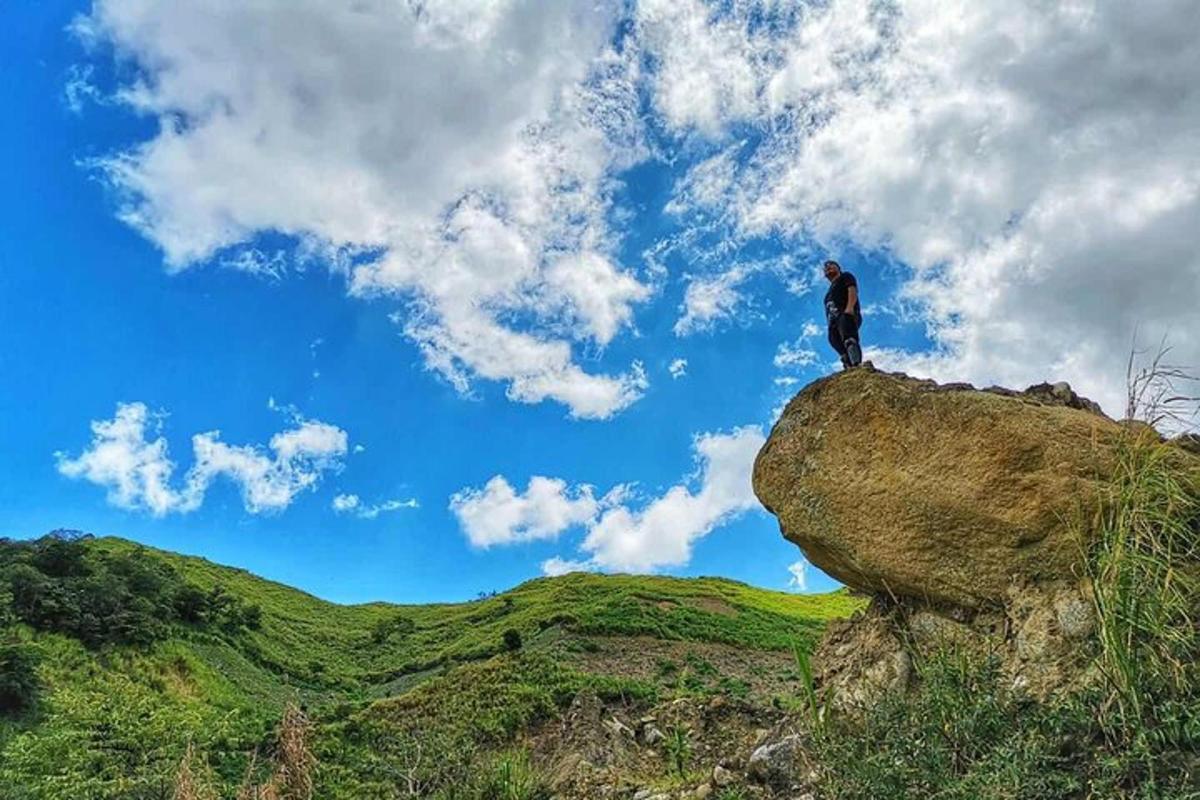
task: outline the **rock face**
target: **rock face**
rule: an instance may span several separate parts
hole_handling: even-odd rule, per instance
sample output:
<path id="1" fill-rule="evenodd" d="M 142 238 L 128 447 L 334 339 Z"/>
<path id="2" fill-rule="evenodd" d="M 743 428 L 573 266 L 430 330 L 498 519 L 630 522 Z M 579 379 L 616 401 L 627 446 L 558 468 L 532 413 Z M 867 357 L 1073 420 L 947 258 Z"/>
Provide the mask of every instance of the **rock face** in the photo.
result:
<path id="1" fill-rule="evenodd" d="M 964 384 L 942 385 L 863 367 L 813 382 L 788 404 L 757 458 L 752 482 L 760 501 L 777 516 L 784 536 L 798 545 L 812 563 L 853 588 L 972 609 L 1003 604 L 1014 577 L 1033 581 L 1068 579 L 1077 571 L 1081 543 L 1068 522 L 1088 518 L 1099 483 L 1111 470 L 1112 447 L 1123 428 L 1063 384 L 1043 384 L 1021 393 L 1000 389 L 978 390 Z"/>
<path id="2" fill-rule="evenodd" d="M 1057 581 L 1033 584 L 1017 581 L 1010 586 L 1003 607 L 977 610 L 934 608 L 921 601 L 902 600 L 898 603 L 877 595 L 869 606 L 852 618 L 831 623 L 813 656 L 815 680 L 827 702 L 838 711 L 867 708 L 888 695 L 907 693 L 918 677 L 913 659 L 925 659 L 951 651 L 995 660 L 1009 689 L 1040 700 L 1082 683 L 1090 649 L 1085 644 L 1096 628 L 1094 607 L 1086 581 Z"/>

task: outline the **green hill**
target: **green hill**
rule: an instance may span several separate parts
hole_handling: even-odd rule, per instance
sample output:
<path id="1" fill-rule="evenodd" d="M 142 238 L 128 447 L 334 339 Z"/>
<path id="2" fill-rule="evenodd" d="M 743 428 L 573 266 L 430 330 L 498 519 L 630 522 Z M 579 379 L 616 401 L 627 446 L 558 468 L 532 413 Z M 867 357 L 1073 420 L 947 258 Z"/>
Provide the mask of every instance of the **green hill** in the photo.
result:
<path id="1" fill-rule="evenodd" d="M 809 597 L 767 591 L 726 580 L 578 574 L 533 580 L 506 592 L 467 603 L 404 606 L 379 603 L 351 606 L 333 604 L 239 570 L 114 539 L 52 537 L 32 542 L 0 541 L 0 798 L 170 798 L 181 759 L 191 744 L 212 781 L 229 798 L 248 771 L 265 764 L 276 745 L 274 732 L 286 704 L 299 703 L 312 721 L 318 798 L 398 797 L 401 771 L 431 790 L 453 783 L 481 757 L 510 747 L 586 693 L 637 706 L 679 697 L 723 697 L 765 707 L 789 703 L 799 691 L 791 647 L 810 649 L 828 619 L 850 615 L 861 603 L 844 592 Z"/>

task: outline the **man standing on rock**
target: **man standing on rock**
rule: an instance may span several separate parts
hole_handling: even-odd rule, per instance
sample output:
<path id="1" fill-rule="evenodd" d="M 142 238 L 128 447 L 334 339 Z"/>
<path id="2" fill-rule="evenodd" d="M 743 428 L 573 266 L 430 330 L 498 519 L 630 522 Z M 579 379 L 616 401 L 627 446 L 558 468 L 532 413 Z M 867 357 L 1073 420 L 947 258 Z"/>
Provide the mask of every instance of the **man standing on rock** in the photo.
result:
<path id="1" fill-rule="evenodd" d="M 842 270 L 835 260 L 827 260 L 824 264 L 824 275 L 830 282 L 830 287 L 824 298 L 828 327 L 828 340 L 840 357 L 844 368 L 858 367 L 862 361 L 862 354 L 858 331 L 862 322 L 856 278 L 850 273 Z"/>

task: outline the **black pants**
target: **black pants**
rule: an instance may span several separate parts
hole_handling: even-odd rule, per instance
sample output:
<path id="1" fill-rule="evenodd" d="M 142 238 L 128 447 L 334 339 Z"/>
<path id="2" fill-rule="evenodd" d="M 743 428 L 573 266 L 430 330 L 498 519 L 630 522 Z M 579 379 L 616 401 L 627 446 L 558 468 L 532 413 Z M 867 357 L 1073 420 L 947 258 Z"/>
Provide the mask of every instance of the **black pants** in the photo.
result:
<path id="1" fill-rule="evenodd" d="M 853 314 L 841 313 L 835 319 L 830 321 L 828 329 L 828 338 L 832 347 L 839 355 L 844 366 L 858 366 L 862 359 L 859 337 L 860 319 Z"/>

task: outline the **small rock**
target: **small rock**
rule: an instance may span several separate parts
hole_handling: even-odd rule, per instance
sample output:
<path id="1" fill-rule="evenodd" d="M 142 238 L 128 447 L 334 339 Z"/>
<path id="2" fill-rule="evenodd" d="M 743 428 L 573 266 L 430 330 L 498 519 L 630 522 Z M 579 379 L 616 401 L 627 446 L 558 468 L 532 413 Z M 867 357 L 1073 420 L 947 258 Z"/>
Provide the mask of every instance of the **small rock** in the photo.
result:
<path id="1" fill-rule="evenodd" d="M 610 720 L 604 723 L 605 728 L 609 730 L 613 735 L 624 736 L 631 738 L 635 738 L 635 734 L 633 730 L 619 720 L 614 717 Z"/>
<path id="2" fill-rule="evenodd" d="M 633 800 L 669 800 L 670 796 L 666 794 L 653 789 L 645 788 L 637 791 L 633 796 Z"/>
<path id="3" fill-rule="evenodd" d="M 786 786 L 791 784 L 798 773 L 803 752 L 803 741 L 801 736 L 793 734 L 773 743 L 762 745 L 753 752 L 749 760 L 747 771 L 750 777 L 769 786 Z"/>
<path id="4" fill-rule="evenodd" d="M 736 781 L 736 777 L 731 771 L 720 765 L 714 767 L 712 778 L 712 782 L 715 786 L 724 787 L 729 785 Z"/>
<path id="5" fill-rule="evenodd" d="M 1095 617 L 1093 604 L 1080 593 L 1065 591 L 1057 594 L 1054 603 L 1054 609 L 1058 626 L 1063 635 L 1069 639 L 1076 640 L 1082 640 L 1090 636 L 1095 628 Z"/>
<path id="6" fill-rule="evenodd" d="M 644 728 L 643 737 L 644 743 L 648 745 L 654 745 L 664 740 L 666 736 L 655 725 L 649 725 Z"/>
<path id="7" fill-rule="evenodd" d="M 690 792 L 690 797 L 694 798 L 697 800 L 701 800 L 710 796 L 713 790 L 712 785 L 705 783 Z"/>

